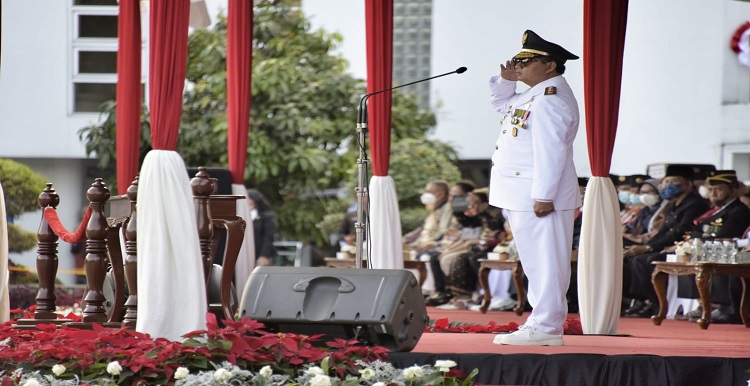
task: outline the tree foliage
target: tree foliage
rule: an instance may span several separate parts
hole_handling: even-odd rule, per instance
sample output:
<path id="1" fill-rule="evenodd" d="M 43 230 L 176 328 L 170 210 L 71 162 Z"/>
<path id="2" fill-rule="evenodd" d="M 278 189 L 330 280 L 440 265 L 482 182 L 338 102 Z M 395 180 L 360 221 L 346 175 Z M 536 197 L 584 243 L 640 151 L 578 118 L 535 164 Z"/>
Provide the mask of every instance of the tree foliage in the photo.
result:
<path id="1" fill-rule="evenodd" d="M 277 214 L 281 231 L 286 237 L 307 240 L 324 238 L 315 225 L 328 213 L 339 211 L 343 207 L 338 197 L 329 193 L 347 185 L 357 164 L 356 129 L 356 107 L 365 90 L 365 83 L 346 72 L 348 64 L 341 56 L 332 53 L 341 41 L 341 35 L 313 29 L 295 0 L 260 2 L 254 9 L 254 25 L 251 114 L 245 177 L 246 186 L 258 189 L 268 198 Z M 221 16 L 214 28 L 196 31 L 189 37 L 187 82 L 177 150 L 189 166 L 227 167 L 226 68 L 226 19 Z M 408 93 L 394 93 L 393 98 L 392 139 L 395 145 L 406 139 L 412 157 L 425 157 L 425 164 L 447 163 L 444 168 L 454 168 L 455 153 L 448 147 L 429 140 L 425 137 L 435 124 L 434 113 L 419 108 L 415 97 Z M 101 167 L 111 167 L 115 161 L 114 132 L 114 105 L 108 105 L 103 123 L 82 129 L 80 135 L 89 153 L 99 156 Z M 142 129 L 141 158 L 150 147 L 148 135 L 148 116 L 144 113 Z M 420 179 L 400 178 L 402 183 L 423 185 Z M 414 193 L 407 189 L 406 198 L 413 198 Z"/>
<path id="2" fill-rule="evenodd" d="M 0 159 L 0 179 L 4 194 L 6 215 L 10 217 L 17 217 L 23 213 L 39 209 L 38 197 L 45 187 L 47 179 L 27 166 L 9 159 Z M 22 252 L 33 248 L 36 244 L 36 235 L 32 232 L 28 232 L 9 222 L 8 229 L 9 252 Z"/>

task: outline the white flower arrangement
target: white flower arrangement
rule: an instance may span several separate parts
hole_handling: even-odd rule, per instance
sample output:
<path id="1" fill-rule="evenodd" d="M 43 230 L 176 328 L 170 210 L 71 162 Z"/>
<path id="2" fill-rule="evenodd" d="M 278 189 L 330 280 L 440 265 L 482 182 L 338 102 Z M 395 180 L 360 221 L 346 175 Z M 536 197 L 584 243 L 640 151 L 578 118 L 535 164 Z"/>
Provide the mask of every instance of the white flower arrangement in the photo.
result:
<path id="1" fill-rule="evenodd" d="M 183 378 L 176 381 L 174 386 L 204 386 L 247 385 L 286 386 L 292 384 L 310 386 L 379 386 L 392 385 L 405 386 L 448 385 L 469 385 L 473 377 L 478 373 L 476 369 L 463 380 L 457 380 L 445 377 L 450 369 L 457 366 L 456 362 L 449 360 L 437 360 L 435 366 L 426 365 L 422 366 L 415 365 L 402 370 L 395 368 L 392 364 L 381 361 L 366 362 L 362 361 L 355 361 L 360 368 L 358 376 L 349 375 L 342 379 L 329 375 L 327 357 L 318 365 L 308 365 L 300 371 L 297 376 L 293 378 L 288 375 L 274 374 L 272 368 L 268 366 L 263 367 L 260 371 L 254 372 L 242 369 L 227 362 L 223 362 L 215 371 L 204 371 L 194 374 L 190 374 Z"/>
<path id="2" fill-rule="evenodd" d="M 122 368 L 118 361 L 113 361 L 108 364 L 106 369 L 107 373 L 111 374 L 116 376 L 120 374 L 122 370 Z"/>
<path id="3" fill-rule="evenodd" d="M 352 255 L 356 254 L 356 246 L 354 245 L 346 244 L 341 247 L 340 251 L 344 253 L 347 253 Z"/>
<path id="4" fill-rule="evenodd" d="M 188 368 L 182 367 L 178 367 L 174 374 L 174 378 L 177 380 L 183 379 L 189 375 L 190 373 Z"/>
<path id="5" fill-rule="evenodd" d="M 677 242 L 675 252 L 677 256 L 679 256 L 692 255 L 694 248 L 692 244 L 688 241 L 682 241 L 678 243 Z"/>
<path id="6" fill-rule="evenodd" d="M 55 376 L 59 376 L 66 372 L 66 368 L 65 366 L 60 364 L 57 364 L 53 366 L 51 370 Z"/>
<path id="7" fill-rule="evenodd" d="M 514 260 L 518 258 L 518 253 L 517 249 L 513 240 L 509 240 L 507 244 L 499 244 L 494 248 L 492 252 L 499 253 L 508 253 L 509 259 Z"/>

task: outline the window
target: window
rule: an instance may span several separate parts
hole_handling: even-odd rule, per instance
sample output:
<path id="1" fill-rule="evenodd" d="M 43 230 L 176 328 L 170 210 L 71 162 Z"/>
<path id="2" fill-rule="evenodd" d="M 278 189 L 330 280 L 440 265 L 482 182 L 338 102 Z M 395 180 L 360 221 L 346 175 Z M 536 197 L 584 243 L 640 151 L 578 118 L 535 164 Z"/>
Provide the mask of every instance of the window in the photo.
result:
<path id="1" fill-rule="evenodd" d="M 70 100 L 69 106 L 71 113 L 99 113 L 101 104 L 116 97 L 118 16 L 117 0 L 72 0 L 71 15 L 72 22 L 71 41 L 71 49 Z"/>
<path id="2" fill-rule="evenodd" d="M 116 83 L 74 83 L 74 93 L 75 97 L 74 104 L 74 111 L 79 112 L 91 112 L 96 113 L 100 111 L 100 105 L 106 101 L 116 99 Z"/>
<path id="3" fill-rule="evenodd" d="M 117 73 L 117 51 L 77 51 L 78 56 L 77 60 L 78 66 L 77 72 L 83 74 L 98 74 Z"/>
<path id="4" fill-rule="evenodd" d="M 116 15 L 112 16 L 108 15 L 78 15 L 78 37 L 83 38 L 117 38 L 118 26 L 117 22 L 118 18 Z"/>
<path id="5" fill-rule="evenodd" d="M 114 6 L 118 5 L 118 0 L 74 0 L 74 5 L 78 5 L 99 6 L 103 5 L 106 6 Z"/>

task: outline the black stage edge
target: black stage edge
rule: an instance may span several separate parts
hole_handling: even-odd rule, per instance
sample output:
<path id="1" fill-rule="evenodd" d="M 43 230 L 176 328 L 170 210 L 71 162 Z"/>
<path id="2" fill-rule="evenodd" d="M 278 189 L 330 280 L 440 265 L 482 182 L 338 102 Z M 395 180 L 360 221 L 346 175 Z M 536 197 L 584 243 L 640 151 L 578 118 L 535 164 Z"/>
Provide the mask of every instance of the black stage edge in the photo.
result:
<path id="1" fill-rule="evenodd" d="M 484 385 L 661 385 L 689 386 L 726 385 L 748 386 L 750 377 L 750 358 L 686 357 L 665 357 L 650 355 L 559 354 L 546 355 L 540 354 L 442 354 L 399 352 L 392 352 L 387 359 L 397 368 L 405 368 L 415 365 L 434 365 L 437 360 L 453 360 L 467 374 L 474 369 L 480 369 L 474 382 Z"/>

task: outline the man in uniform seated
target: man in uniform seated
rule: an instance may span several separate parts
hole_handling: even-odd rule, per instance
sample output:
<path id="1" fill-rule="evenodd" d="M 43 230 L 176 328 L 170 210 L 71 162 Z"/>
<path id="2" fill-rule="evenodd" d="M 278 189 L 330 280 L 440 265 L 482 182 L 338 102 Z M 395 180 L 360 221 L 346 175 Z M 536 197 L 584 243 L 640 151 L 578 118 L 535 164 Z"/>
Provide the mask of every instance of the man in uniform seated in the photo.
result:
<path id="1" fill-rule="evenodd" d="M 641 245 L 632 245 L 626 248 L 622 257 L 627 260 L 623 265 L 623 283 L 630 283 L 629 288 L 623 288 L 634 300 L 631 306 L 623 312 L 626 317 L 650 317 L 658 312 L 658 302 L 651 280 L 653 269 L 652 261 L 665 261 L 668 248 L 673 247 L 676 242 L 682 241 L 685 234 L 692 231 L 694 220 L 709 209 L 708 203 L 698 195 L 693 186 L 693 169 L 687 166 L 679 165 L 669 165 L 660 188 L 660 194 L 662 198 L 669 201 L 664 209 L 664 222 L 657 234 L 646 243 Z"/>
<path id="2" fill-rule="evenodd" d="M 694 220 L 695 227 L 690 237 L 707 241 L 742 237 L 744 230 L 750 226 L 750 209 L 738 199 L 739 186 L 735 170 L 720 170 L 711 172 L 706 180 L 709 201 L 713 207 L 708 211 Z M 729 277 L 722 275 L 717 275 L 712 277 L 711 286 L 711 301 L 718 306 L 711 314 L 711 323 L 740 323 L 739 302 L 733 303 L 730 288 L 740 288 L 741 284 L 739 277 Z M 679 276 L 678 296 L 685 298 L 699 298 L 694 276 Z M 701 310 L 696 310 L 686 315 L 691 321 L 696 322 L 701 316 Z M 735 298 L 739 300 L 740 295 L 736 294 Z"/>

